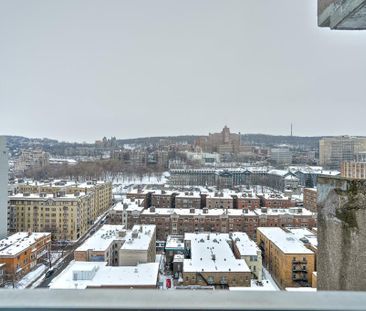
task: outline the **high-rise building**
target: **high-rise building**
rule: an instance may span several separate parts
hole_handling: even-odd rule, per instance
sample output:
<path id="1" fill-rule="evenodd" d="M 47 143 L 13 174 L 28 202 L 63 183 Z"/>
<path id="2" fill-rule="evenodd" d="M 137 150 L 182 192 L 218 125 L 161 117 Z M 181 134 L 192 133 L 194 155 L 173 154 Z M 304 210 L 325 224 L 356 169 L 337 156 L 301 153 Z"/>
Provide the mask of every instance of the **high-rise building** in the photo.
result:
<path id="1" fill-rule="evenodd" d="M 4 136 L 0 136 L 0 239 L 7 237 L 7 217 L 8 195 L 7 190 L 8 192 L 8 155 L 6 147 L 6 139 Z"/>
<path id="2" fill-rule="evenodd" d="M 320 165 L 330 168 L 335 169 L 340 169 L 340 164 L 344 161 L 352 161 L 358 153 L 366 151 L 366 138 L 362 138 L 346 136 L 335 137 L 325 138 L 321 139 L 319 143 L 319 155 Z"/>
<path id="3" fill-rule="evenodd" d="M 271 154 L 270 159 L 275 163 L 280 165 L 281 164 L 291 164 L 292 162 L 292 153 L 289 148 L 282 147 L 280 148 L 272 148 L 271 150 Z"/>

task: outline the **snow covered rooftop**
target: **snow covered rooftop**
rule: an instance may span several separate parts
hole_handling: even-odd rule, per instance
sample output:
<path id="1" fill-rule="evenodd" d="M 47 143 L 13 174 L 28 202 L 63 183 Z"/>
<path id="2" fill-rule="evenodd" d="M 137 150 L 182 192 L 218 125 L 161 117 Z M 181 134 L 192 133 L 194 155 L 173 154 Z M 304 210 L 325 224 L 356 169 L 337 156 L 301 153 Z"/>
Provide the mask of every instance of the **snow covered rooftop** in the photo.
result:
<path id="1" fill-rule="evenodd" d="M 288 230 L 298 239 L 302 241 L 304 243 L 308 243 L 314 247 L 316 248 L 318 244 L 317 237 L 317 235 L 313 232 L 305 228 L 290 228 L 286 230 Z"/>
<path id="2" fill-rule="evenodd" d="M 324 175 L 328 175 L 335 176 L 340 174 L 340 172 L 336 170 L 326 170 L 321 166 L 291 166 L 287 168 L 293 173 L 299 172 L 305 174 Z"/>
<path id="3" fill-rule="evenodd" d="M 257 256 L 257 252 L 260 251 L 259 248 L 255 242 L 249 238 L 247 234 L 243 232 L 233 232 L 232 235 L 232 239 L 237 247 L 238 250 L 241 256 Z"/>
<path id="4" fill-rule="evenodd" d="M 128 232 L 125 237 L 125 242 L 120 249 L 125 250 L 148 250 L 151 241 L 154 237 L 156 229 L 156 225 L 134 225 L 131 231 Z"/>
<path id="5" fill-rule="evenodd" d="M 115 240 L 120 239 L 118 240 L 124 239 L 120 234 L 125 230 L 123 225 L 111 225 L 105 224 L 81 245 L 75 251 L 86 251 L 90 250 L 97 251 L 106 251 Z"/>
<path id="6" fill-rule="evenodd" d="M 188 192 L 178 192 L 180 193 L 176 195 L 176 199 L 179 198 L 193 198 L 200 199 L 201 197 L 200 192 L 194 191 L 190 191 Z"/>
<path id="7" fill-rule="evenodd" d="M 233 199 L 230 192 L 229 192 L 223 191 L 225 192 L 217 192 L 209 193 L 207 196 L 208 200 L 209 198 L 214 199 L 226 199 L 233 200 Z"/>
<path id="8" fill-rule="evenodd" d="M 140 264 L 136 266 L 107 266 L 105 262 L 92 262 L 72 261 L 61 274 L 56 277 L 50 284 L 50 289 L 82 289 L 100 287 L 131 287 L 156 286 L 158 277 L 159 265 L 158 263 L 152 263 Z"/>
<path id="9" fill-rule="evenodd" d="M 14 256 L 32 246 L 37 243 L 40 239 L 48 237 L 51 241 L 51 233 L 45 232 L 27 233 L 29 232 L 18 232 L 4 239 L 0 240 L 0 257 L 9 257 Z"/>
<path id="10" fill-rule="evenodd" d="M 183 237 L 179 236 L 168 235 L 165 247 L 166 250 L 176 249 L 180 249 L 184 250 L 184 244 Z"/>
<path id="11" fill-rule="evenodd" d="M 254 213 L 258 215 L 267 215 L 271 216 L 282 215 L 295 215 L 300 216 L 298 215 L 305 216 L 310 216 L 314 215 L 314 213 L 304 208 L 300 207 L 292 207 L 290 208 L 283 209 L 279 208 L 265 208 L 264 210 L 260 209 L 256 209 L 255 208 Z"/>
<path id="12" fill-rule="evenodd" d="M 314 254 L 311 250 L 304 246 L 304 243 L 299 240 L 296 235 L 290 232 L 287 232 L 280 228 L 276 227 L 260 227 L 256 229 L 270 240 L 284 253 L 293 254 Z"/>
<path id="13" fill-rule="evenodd" d="M 176 214 L 182 216 L 189 216 L 187 215 L 196 216 L 204 215 L 211 216 L 218 216 L 228 214 L 226 215 L 238 216 L 242 215 L 249 216 L 256 216 L 255 212 L 250 210 L 238 209 L 219 209 L 215 208 L 207 209 L 190 209 L 184 208 L 180 209 L 174 208 L 157 208 L 153 209 L 146 209 L 141 213 L 144 215 L 165 215 L 167 216 Z"/>
<path id="14" fill-rule="evenodd" d="M 9 200 L 19 199 L 26 200 L 38 200 L 45 201 L 51 199 L 51 200 L 62 201 L 68 201 L 73 200 L 71 201 L 77 200 L 81 197 L 87 195 L 83 192 L 81 192 L 76 195 L 74 194 L 63 194 L 62 196 L 58 196 L 53 194 L 45 193 L 19 193 L 9 196 Z"/>
<path id="15" fill-rule="evenodd" d="M 281 193 L 266 193 L 262 195 L 261 195 L 264 199 L 269 200 L 284 200 L 286 201 L 291 199 L 285 196 Z"/>
<path id="16" fill-rule="evenodd" d="M 190 240 L 191 248 L 191 259 L 184 259 L 183 272 L 250 272 L 250 270 L 246 263 L 243 259 L 236 259 L 228 242 L 230 240 L 228 234 L 212 233 L 193 233 L 187 234 L 186 232 L 184 240 Z"/>
<path id="17" fill-rule="evenodd" d="M 124 199 L 123 202 L 116 202 L 118 203 L 114 205 L 112 209 L 116 212 L 121 212 L 125 210 L 128 211 L 137 211 L 141 212 L 144 208 L 143 206 L 140 206 L 143 201 L 143 199 L 139 199 L 134 201 L 132 201 L 129 199 Z"/>
<path id="18" fill-rule="evenodd" d="M 80 183 L 73 180 L 67 180 L 56 179 L 56 180 L 45 181 L 25 180 L 16 182 L 21 185 L 25 185 L 43 187 L 67 188 L 69 187 L 88 188 L 92 188 L 96 186 L 97 185 L 105 184 L 107 182 L 103 181 L 88 181 L 82 182 Z"/>

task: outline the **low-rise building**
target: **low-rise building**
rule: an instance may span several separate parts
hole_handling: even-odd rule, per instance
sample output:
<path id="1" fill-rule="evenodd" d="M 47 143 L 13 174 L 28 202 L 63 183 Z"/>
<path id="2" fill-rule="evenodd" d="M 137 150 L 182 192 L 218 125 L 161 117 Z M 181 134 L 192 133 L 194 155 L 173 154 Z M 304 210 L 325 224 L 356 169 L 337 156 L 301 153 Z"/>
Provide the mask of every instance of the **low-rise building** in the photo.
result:
<path id="1" fill-rule="evenodd" d="M 126 230 L 123 225 L 103 225 L 103 226 L 74 251 L 74 257 L 76 261 L 84 261 L 103 262 L 107 262 L 108 265 L 114 265 L 114 266 L 119 264 L 119 250 L 124 242 L 124 239 L 126 235 Z"/>
<path id="2" fill-rule="evenodd" d="M 159 263 L 149 263 L 139 264 L 135 266 L 124 266 L 122 267 L 108 266 L 106 262 L 94 262 L 72 261 L 65 270 L 60 273 L 57 277 L 53 279 L 50 285 L 50 289 L 77 289 L 100 288 L 145 288 L 156 288 L 158 280 L 159 270 Z"/>
<path id="3" fill-rule="evenodd" d="M 261 251 L 255 242 L 249 238 L 247 234 L 243 232 L 235 232 L 230 235 L 233 241 L 233 245 L 234 253 L 237 258 L 244 259 L 252 273 L 255 277 L 260 283 L 262 280 L 262 255 Z"/>
<path id="4" fill-rule="evenodd" d="M 155 262 L 156 254 L 156 225 L 134 225 L 131 231 L 127 232 L 124 243 L 123 244 L 119 251 L 119 266 L 128 266 L 135 265 L 141 263 Z"/>
<path id="5" fill-rule="evenodd" d="M 230 287 L 249 287 L 251 282 L 251 272 L 244 259 L 236 259 L 230 246 L 231 240 L 228 234 L 210 233 L 186 233 L 184 238 L 185 242 L 185 247 L 190 258 L 184 259 L 183 268 L 183 284 L 187 285 L 216 286 L 225 288 Z"/>
<path id="6" fill-rule="evenodd" d="M 167 238 L 165 246 L 165 252 L 166 260 L 167 264 L 171 264 L 176 254 L 184 254 L 185 250 L 184 245 L 183 235 L 169 235 Z"/>
<path id="7" fill-rule="evenodd" d="M 12 235 L 7 238 L 0 240 L 0 264 L 5 264 L 4 268 L 4 279 L 13 282 L 19 279 L 29 272 L 44 258 L 47 260 L 49 253 L 51 241 L 51 233 L 43 232 L 33 233 L 29 232 L 19 232 Z"/>
<path id="8" fill-rule="evenodd" d="M 138 199 L 143 200 L 144 204 L 143 206 L 146 208 L 151 206 L 152 194 L 154 191 L 138 188 L 134 188 L 136 189 L 133 189 L 125 195 L 129 199 Z"/>
<path id="9" fill-rule="evenodd" d="M 260 208 L 260 200 L 254 192 L 250 191 L 251 192 L 245 192 L 236 194 L 237 199 L 235 208 L 242 209 L 246 209 L 253 210 L 257 208 Z"/>
<path id="10" fill-rule="evenodd" d="M 201 196 L 199 192 L 181 192 L 175 196 L 175 208 L 194 208 L 196 209 L 201 208 Z"/>
<path id="11" fill-rule="evenodd" d="M 206 207 L 210 209 L 215 208 L 228 209 L 232 209 L 233 207 L 233 198 L 229 193 L 223 192 L 217 192 L 213 193 L 209 193 L 206 198 Z"/>
<path id="12" fill-rule="evenodd" d="M 317 189 L 315 188 L 304 188 L 303 197 L 303 204 L 305 208 L 313 212 L 317 212 Z"/>
<path id="13" fill-rule="evenodd" d="M 151 205 L 158 208 L 173 208 L 175 203 L 175 193 L 171 191 L 161 190 L 156 190 L 152 193 L 151 200 Z"/>
<path id="14" fill-rule="evenodd" d="M 277 283 L 282 288 L 292 287 L 311 286 L 312 282 L 312 274 L 315 269 L 315 253 L 308 248 L 292 233 L 281 228 L 259 227 L 257 230 L 257 243 L 262 251 L 263 259 L 263 263 Z"/>
<path id="15" fill-rule="evenodd" d="M 123 200 L 123 202 L 117 202 L 112 208 L 109 212 L 108 222 L 113 225 L 117 225 L 121 224 L 125 226 L 126 229 L 131 229 L 135 222 L 129 223 L 127 219 L 138 217 L 140 213 L 144 210 L 143 201 L 142 199 L 128 199 L 128 198 Z"/>
<path id="16" fill-rule="evenodd" d="M 287 208 L 294 207 L 295 203 L 291 198 L 287 197 L 282 194 L 278 193 L 267 193 L 259 195 L 258 195 L 260 198 L 262 207 L 273 208 Z"/>
<path id="17" fill-rule="evenodd" d="M 256 228 L 260 226 L 289 227 L 302 227 L 311 228 L 316 227 L 317 218 L 315 214 L 306 209 L 298 207 L 282 209 L 274 209 L 268 208 L 251 210 L 247 209 L 210 209 L 206 208 L 200 209 L 159 209 L 153 207 L 145 209 L 137 216 L 129 218 L 128 223 L 141 224 L 152 224 L 156 225 L 157 240 L 165 241 L 169 235 L 182 235 L 186 232 L 217 232 L 226 233 L 238 231 L 247 233 L 250 238 L 256 239 Z"/>

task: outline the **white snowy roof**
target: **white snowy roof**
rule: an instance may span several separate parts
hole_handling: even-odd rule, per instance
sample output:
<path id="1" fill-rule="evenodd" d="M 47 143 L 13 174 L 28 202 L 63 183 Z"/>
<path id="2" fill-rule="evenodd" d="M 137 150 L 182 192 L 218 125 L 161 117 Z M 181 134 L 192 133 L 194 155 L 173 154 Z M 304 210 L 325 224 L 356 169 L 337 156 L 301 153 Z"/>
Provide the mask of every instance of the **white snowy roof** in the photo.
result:
<path id="1" fill-rule="evenodd" d="M 318 243 L 317 239 L 317 235 L 313 232 L 305 228 L 289 228 L 288 230 L 298 239 L 306 239 L 312 246 L 317 247 Z M 302 241 L 303 243 L 305 242 L 303 241 Z"/>
<path id="2" fill-rule="evenodd" d="M 255 242 L 249 238 L 247 234 L 243 232 L 233 232 L 232 235 L 232 239 L 236 245 L 239 252 L 241 256 L 256 256 L 258 251 L 259 251 L 259 248 Z"/>
<path id="3" fill-rule="evenodd" d="M 51 233 L 45 232 L 37 232 L 29 234 L 28 232 L 19 232 L 1 240 L 0 241 L 0 257 L 7 257 L 14 256 L 30 247 L 39 241 L 39 240 L 48 236 L 51 240 Z"/>
<path id="4" fill-rule="evenodd" d="M 105 224 L 81 245 L 75 251 L 85 251 L 89 250 L 98 251 L 106 251 L 113 242 L 118 239 L 124 239 L 119 236 L 120 232 L 125 231 L 124 226 L 122 225 L 113 225 Z"/>
<path id="5" fill-rule="evenodd" d="M 201 197 L 200 193 L 198 192 L 194 192 L 190 191 L 192 192 L 181 192 L 175 197 L 178 198 L 195 198 L 200 199 Z"/>
<path id="6" fill-rule="evenodd" d="M 287 232 L 280 228 L 276 227 L 260 227 L 256 229 L 270 240 L 284 253 L 293 254 L 314 254 L 311 250 L 304 246 L 304 243 L 298 240 L 295 234 Z"/>
<path id="7" fill-rule="evenodd" d="M 73 180 L 67 180 L 55 179 L 57 180 L 47 181 L 46 182 L 31 180 L 25 180 L 22 182 L 18 182 L 18 184 L 42 187 L 46 187 L 65 188 L 71 187 L 86 188 L 92 188 L 96 186 L 96 185 L 100 185 L 108 182 L 102 181 L 87 181 L 79 183 Z"/>
<path id="8" fill-rule="evenodd" d="M 24 195 L 24 193 L 19 193 L 9 196 L 9 200 L 19 199 L 26 200 L 38 200 L 45 201 L 51 199 L 51 200 L 60 201 L 70 201 L 77 200 L 86 195 L 84 192 L 80 192 L 77 196 L 73 194 L 65 194 L 62 196 L 58 197 L 53 194 L 49 194 L 31 193 Z"/>
<path id="9" fill-rule="evenodd" d="M 283 209 L 279 208 L 266 208 L 265 211 L 267 212 L 264 212 L 260 209 L 259 208 L 254 210 L 255 214 L 260 215 L 268 215 L 272 216 L 279 215 L 294 215 L 311 216 L 315 214 L 305 208 L 299 207 L 290 207 L 292 208 L 287 208 Z"/>
<path id="10" fill-rule="evenodd" d="M 328 175 L 335 176 L 340 174 L 340 172 L 336 170 L 326 170 L 322 168 L 324 167 L 318 166 L 291 166 L 287 168 L 293 173 L 298 172 L 300 172 L 305 174 L 324 175 Z"/>
<path id="11" fill-rule="evenodd" d="M 228 234 L 210 233 L 200 233 L 194 234 L 185 234 L 185 240 L 191 240 L 191 259 L 184 259 L 183 272 L 250 272 L 250 270 L 246 263 L 243 259 L 236 259 L 228 243 L 229 238 Z"/>
<path id="12" fill-rule="evenodd" d="M 169 235 L 167 238 L 166 244 L 165 247 L 167 249 L 184 249 L 184 242 L 182 238 L 180 237 Z"/>
<path id="13" fill-rule="evenodd" d="M 128 232 L 125 237 L 125 242 L 120 249 L 125 250 L 148 250 L 150 244 L 152 239 L 153 239 L 155 233 L 156 227 L 155 225 L 134 225 L 131 231 Z M 137 237 L 133 237 L 136 233 Z"/>
<path id="14" fill-rule="evenodd" d="M 262 195 L 264 199 L 269 200 L 290 200 L 289 198 L 280 193 L 265 193 Z"/>
<path id="15" fill-rule="evenodd" d="M 252 211 L 247 209 L 247 213 L 244 213 L 244 210 L 240 209 L 218 209 L 216 208 L 206 209 L 206 214 L 203 209 L 194 209 L 194 213 L 191 212 L 191 209 L 183 208 L 184 209 L 180 209 L 174 208 L 176 209 L 166 208 L 155 208 L 155 211 L 150 211 L 150 209 L 145 209 L 142 213 L 142 214 L 147 215 L 155 215 L 153 214 L 164 215 L 168 216 L 174 214 L 182 216 L 186 216 L 190 215 L 197 216 L 202 215 L 213 216 L 217 216 L 224 215 L 227 213 L 228 215 L 237 216 L 244 215 L 249 216 L 255 216 L 256 214 Z"/>
<path id="16" fill-rule="evenodd" d="M 289 173 L 289 171 L 287 170 L 271 169 L 273 170 L 269 170 L 268 173 L 268 174 L 277 175 L 284 177 L 285 175 Z"/>
<path id="17" fill-rule="evenodd" d="M 136 266 L 106 266 L 107 262 L 92 262 L 72 261 L 61 274 L 56 277 L 50 284 L 50 289 L 84 289 L 90 287 L 123 287 L 146 286 L 155 286 L 157 282 L 159 267 L 159 263 L 152 263 L 140 264 Z"/>
<path id="18" fill-rule="evenodd" d="M 114 205 L 112 209 L 117 212 L 126 210 L 127 211 L 139 211 L 141 212 L 144 208 L 143 206 L 139 206 L 140 204 L 143 200 L 137 200 L 133 202 L 132 202 L 128 199 L 124 199 L 123 202 L 118 202 Z"/>
<path id="19" fill-rule="evenodd" d="M 226 199 L 233 200 L 233 199 L 230 192 L 218 192 L 220 193 L 210 192 L 212 193 L 208 193 L 207 198 L 208 199 Z"/>
<path id="20" fill-rule="evenodd" d="M 157 189 L 158 190 L 154 190 L 152 196 L 160 195 L 167 196 L 171 196 L 174 192 L 169 190 L 165 190 Z"/>

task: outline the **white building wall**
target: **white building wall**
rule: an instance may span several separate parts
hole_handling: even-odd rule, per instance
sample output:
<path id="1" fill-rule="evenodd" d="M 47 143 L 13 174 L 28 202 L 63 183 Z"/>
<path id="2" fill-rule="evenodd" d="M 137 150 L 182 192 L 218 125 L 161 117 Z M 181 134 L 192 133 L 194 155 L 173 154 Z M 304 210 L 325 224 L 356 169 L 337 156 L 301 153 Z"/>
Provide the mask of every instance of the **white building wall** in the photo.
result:
<path id="1" fill-rule="evenodd" d="M 7 226 L 8 196 L 8 153 L 6 147 L 6 140 L 5 136 L 0 136 L 0 239 L 7 237 Z"/>

